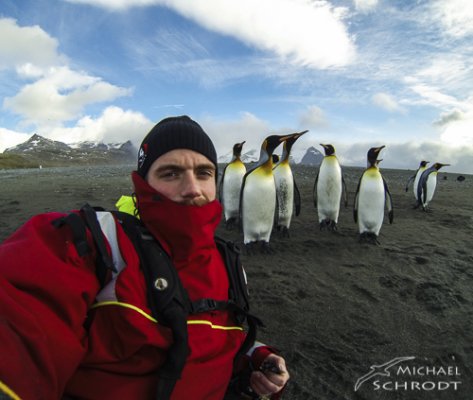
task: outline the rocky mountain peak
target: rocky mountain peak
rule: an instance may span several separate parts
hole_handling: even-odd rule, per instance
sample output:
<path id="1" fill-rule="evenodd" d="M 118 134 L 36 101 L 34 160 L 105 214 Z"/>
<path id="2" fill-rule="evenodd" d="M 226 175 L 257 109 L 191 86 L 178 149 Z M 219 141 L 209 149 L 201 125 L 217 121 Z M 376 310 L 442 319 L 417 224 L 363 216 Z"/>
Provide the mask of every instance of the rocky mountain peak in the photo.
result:
<path id="1" fill-rule="evenodd" d="M 305 165 L 316 166 L 320 165 L 320 164 L 324 157 L 324 155 L 318 150 L 315 147 L 311 146 L 306 151 L 300 162 L 300 164 Z"/>

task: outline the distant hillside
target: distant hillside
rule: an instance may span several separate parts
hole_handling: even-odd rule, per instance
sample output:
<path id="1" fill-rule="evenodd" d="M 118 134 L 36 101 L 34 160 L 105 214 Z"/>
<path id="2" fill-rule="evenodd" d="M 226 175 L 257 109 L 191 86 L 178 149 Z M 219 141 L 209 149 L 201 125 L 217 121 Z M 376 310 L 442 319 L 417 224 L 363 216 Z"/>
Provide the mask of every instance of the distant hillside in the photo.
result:
<path id="1" fill-rule="evenodd" d="M 28 168 L 37 168 L 39 163 L 28 160 L 28 158 L 17 154 L 0 154 L 0 169 L 5 169 Z"/>
<path id="2" fill-rule="evenodd" d="M 109 144 L 90 142 L 83 142 L 72 145 L 65 144 L 65 143 L 48 139 L 36 134 L 34 134 L 30 139 L 16 146 L 6 149 L 3 154 L 0 154 L 0 168 L 23 168 L 57 166 L 86 165 L 121 164 L 135 163 L 137 150 L 130 141 L 119 144 Z"/>
<path id="3" fill-rule="evenodd" d="M 297 164 L 313 166 L 319 166 L 324 156 L 322 153 L 312 146 L 305 150 L 291 150 L 290 161 L 291 164 Z M 260 154 L 259 150 L 252 149 L 242 154 L 241 159 L 244 163 L 250 163 L 258 161 Z M 230 162 L 232 155 L 231 151 L 223 155 L 218 158 L 219 163 L 224 164 Z"/>

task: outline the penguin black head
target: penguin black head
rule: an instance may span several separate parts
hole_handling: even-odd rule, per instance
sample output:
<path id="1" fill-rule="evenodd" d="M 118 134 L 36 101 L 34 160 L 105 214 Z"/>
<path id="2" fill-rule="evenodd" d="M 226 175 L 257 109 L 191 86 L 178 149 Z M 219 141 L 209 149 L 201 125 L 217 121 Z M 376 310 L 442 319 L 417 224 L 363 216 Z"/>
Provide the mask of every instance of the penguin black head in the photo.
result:
<path id="1" fill-rule="evenodd" d="M 329 156 L 335 154 L 335 150 L 333 146 L 334 145 L 328 144 L 320 144 L 324 149 L 326 157 L 327 156 Z"/>
<path id="2" fill-rule="evenodd" d="M 237 157 L 241 156 L 242 148 L 246 141 L 242 141 L 244 142 L 234 144 L 233 149 L 233 155 Z"/>
<path id="3" fill-rule="evenodd" d="M 441 168 L 445 166 L 450 166 L 450 164 L 436 163 L 433 165 L 433 169 L 434 167 L 437 171 Z"/>
<path id="4" fill-rule="evenodd" d="M 428 161 L 421 161 L 420 163 L 420 167 L 424 167 L 430 162 Z"/>
<path id="5" fill-rule="evenodd" d="M 262 150 L 264 150 L 267 154 L 270 158 L 272 154 L 277 147 L 285 140 L 290 137 L 288 135 L 284 136 L 274 135 L 272 135 L 265 138 L 262 144 Z"/>
<path id="6" fill-rule="evenodd" d="M 309 131 L 307 130 L 306 130 L 298 133 L 294 133 L 287 136 L 287 139 L 284 140 L 284 147 L 287 153 L 288 156 L 294 143 L 303 135 Z"/>
<path id="7" fill-rule="evenodd" d="M 368 166 L 377 166 L 378 163 L 382 161 L 383 160 L 378 160 L 377 158 L 380 152 L 384 147 L 385 149 L 385 145 L 381 145 L 383 146 L 370 148 L 367 154 Z"/>

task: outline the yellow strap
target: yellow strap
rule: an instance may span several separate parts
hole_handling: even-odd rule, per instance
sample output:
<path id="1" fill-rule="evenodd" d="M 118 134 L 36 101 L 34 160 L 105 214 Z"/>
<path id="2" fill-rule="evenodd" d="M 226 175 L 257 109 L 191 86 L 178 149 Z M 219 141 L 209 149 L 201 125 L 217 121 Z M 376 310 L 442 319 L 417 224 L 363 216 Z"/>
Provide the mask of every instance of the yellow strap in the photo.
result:
<path id="1" fill-rule="evenodd" d="M 211 327 L 212 329 L 229 330 L 238 330 L 242 331 L 243 329 L 242 327 L 238 326 L 227 326 L 215 325 L 211 322 L 206 320 L 188 320 L 187 323 L 189 325 L 207 325 Z"/>
<path id="2" fill-rule="evenodd" d="M 20 400 L 22 399 L 5 384 L 0 380 L 0 392 L 2 392 L 8 396 L 13 400 Z"/>
<path id="3" fill-rule="evenodd" d="M 105 301 L 98 303 L 94 304 L 91 308 L 96 308 L 104 306 L 113 306 L 113 305 L 127 308 L 133 310 L 137 312 L 154 323 L 158 323 L 158 321 L 150 315 L 141 309 L 131 304 L 117 301 Z M 238 330 L 243 331 L 243 328 L 240 326 L 228 326 L 214 325 L 211 321 L 205 320 L 188 320 L 187 323 L 189 325 L 209 325 L 212 329 L 225 330 Z"/>
<path id="4" fill-rule="evenodd" d="M 150 315 L 145 312 L 141 309 L 131 304 L 117 301 L 103 301 L 105 302 L 100 302 L 93 305 L 92 306 L 91 308 L 96 308 L 104 306 L 109 306 L 114 305 L 131 309 L 137 312 L 146 318 L 155 323 L 159 322 L 158 321 Z"/>

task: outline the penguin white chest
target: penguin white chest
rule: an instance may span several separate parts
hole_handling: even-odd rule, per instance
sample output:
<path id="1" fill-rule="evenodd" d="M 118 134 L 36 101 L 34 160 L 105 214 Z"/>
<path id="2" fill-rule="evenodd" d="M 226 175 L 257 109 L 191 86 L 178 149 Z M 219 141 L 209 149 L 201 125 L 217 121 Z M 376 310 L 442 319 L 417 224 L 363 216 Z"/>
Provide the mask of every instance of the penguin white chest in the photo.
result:
<path id="1" fill-rule="evenodd" d="M 243 191 L 242 204 L 244 243 L 246 244 L 250 242 L 263 240 L 269 242 L 271 231 L 273 226 L 276 203 L 276 191 L 274 178 L 272 174 L 263 174 L 256 170 L 249 174 L 246 178 Z"/>
<path id="2" fill-rule="evenodd" d="M 371 171 L 363 175 L 360 185 L 358 197 L 358 224 L 360 233 L 369 232 L 378 235 L 382 225 L 384 217 L 385 197 L 385 191 L 383 181 L 380 173 Z"/>
<path id="3" fill-rule="evenodd" d="M 426 183 L 426 195 L 422 196 L 427 198 L 426 199 L 423 206 L 427 206 L 433 198 L 435 192 L 437 181 L 437 174 L 436 172 L 432 172 L 429 176 Z"/>
<path id="4" fill-rule="evenodd" d="M 230 164 L 226 169 L 223 182 L 223 204 L 225 215 L 226 220 L 233 218 L 238 217 L 239 213 L 240 191 L 242 182 L 246 169 L 243 163 L 234 164 Z"/>
<path id="5" fill-rule="evenodd" d="M 320 222 L 328 218 L 329 219 L 338 222 L 338 218 L 342 191 L 342 177 L 340 165 L 338 163 L 335 159 L 324 158 L 324 159 L 320 167 L 317 185 L 317 206 L 319 221 Z"/>
<path id="6" fill-rule="evenodd" d="M 290 222 L 292 215 L 294 203 L 294 184 L 292 172 L 289 166 L 283 165 L 279 165 L 273 172 L 275 181 L 278 204 L 278 223 L 283 226 L 289 227 Z"/>

